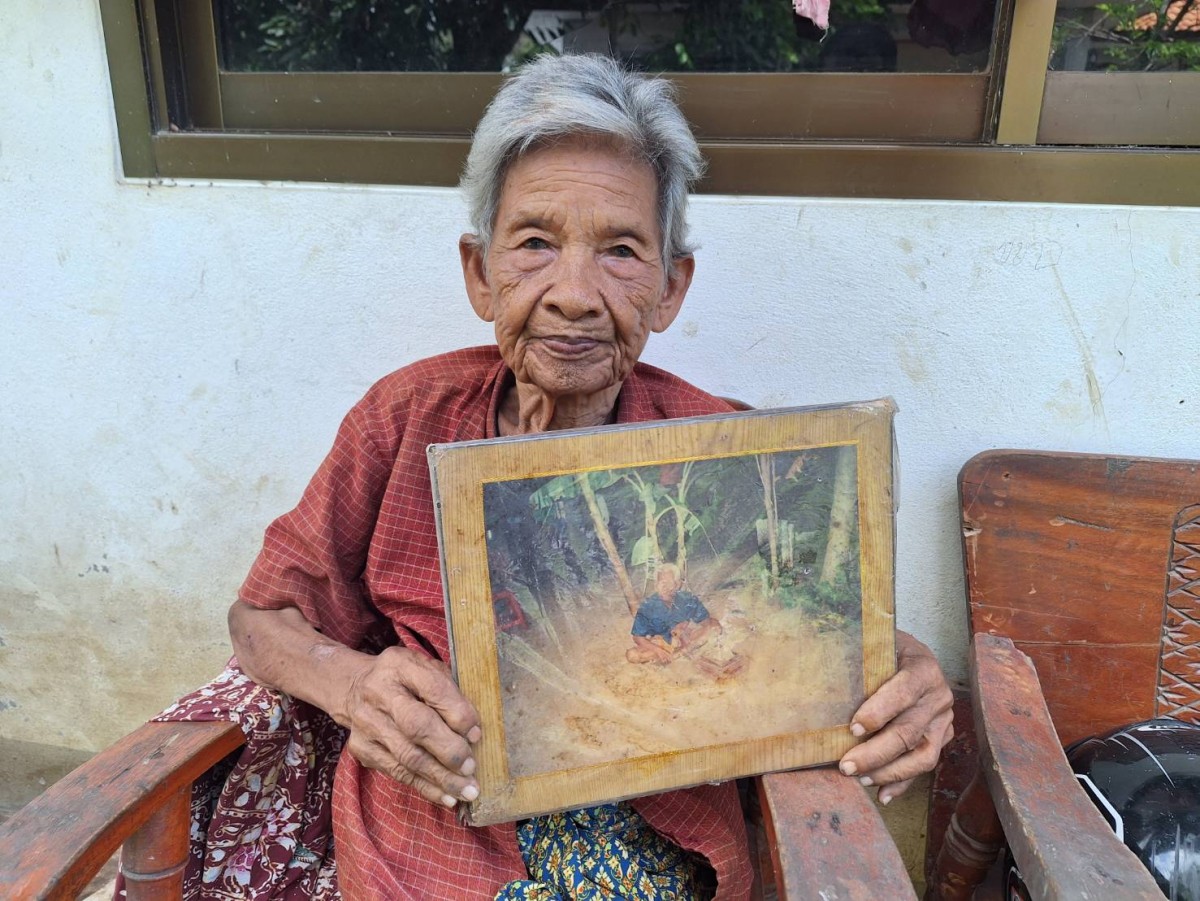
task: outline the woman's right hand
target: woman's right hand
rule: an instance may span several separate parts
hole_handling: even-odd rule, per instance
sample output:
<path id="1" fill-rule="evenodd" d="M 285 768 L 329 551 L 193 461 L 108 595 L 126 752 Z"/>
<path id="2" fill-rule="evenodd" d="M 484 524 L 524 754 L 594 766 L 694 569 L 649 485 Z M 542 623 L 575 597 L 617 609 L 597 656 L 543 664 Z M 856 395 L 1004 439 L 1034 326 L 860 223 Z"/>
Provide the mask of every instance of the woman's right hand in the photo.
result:
<path id="1" fill-rule="evenodd" d="M 470 802 L 479 796 L 478 784 L 473 777 L 476 767 L 472 746 L 482 737 L 478 713 L 459 691 L 447 668 L 441 662 L 402 647 L 393 647 L 360 662 L 340 710 L 330 712 L 350 730 L 348 749 L 359 762 L 412 787 L 430 801 L 452 809 L 459 800 Z"/>
<path id="2" fill-rule="evenodd" d="M 410 785 L 431 802 L 448 807 L 478 797 L 478 784 L 473 777 L 476 764 L 471 746 L 482 736 L 477 711 L 460 693 L 445 665 L 423 654 L 395 646 L 376 656 L 352 650 L 315 630 L 297 608 L 260 609 L 237 600 L 228 612 L 233 647 L 243 670 L 255 681 L 317 706 L 350 730 L 348 749 L 363 764 Z"/>

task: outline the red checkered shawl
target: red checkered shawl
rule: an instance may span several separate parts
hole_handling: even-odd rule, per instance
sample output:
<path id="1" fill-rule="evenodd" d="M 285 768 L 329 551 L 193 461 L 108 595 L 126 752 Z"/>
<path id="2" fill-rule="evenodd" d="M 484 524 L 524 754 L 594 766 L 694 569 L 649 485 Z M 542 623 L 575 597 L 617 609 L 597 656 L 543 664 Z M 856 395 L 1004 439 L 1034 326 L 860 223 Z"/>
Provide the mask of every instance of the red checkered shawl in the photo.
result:
<path id="1" fill-rule="evenodd" d="M 478 347 L 431 358 L 406 367 L 378 382 L 345 418 L 332 449 L 295 508 L 268 527 L 263 548 L 240 592 L 241 600 L 261 608 L 297 607 L 325 634 L 353 648 L 389 640 L 393 629 L 404 646 L 448 658 L 447 630 L 426 451 L 427 444 L 496 437 L 496 414 L 509 374 L 495 347 Z M 489 899 L 505 881 L 526 876 L 512 824 L 475 829 L 458 823 L 453 813 L 428 803 L 408 787 L 363 766 L 343 752 L 335 775 L 333 819 L 339 882 L 343 897 L 379 899 Z M 633 804 L 655 829 L 681 846 L 703 854 L 717 872 L 720 899 L 747 898 L 751 879 L 744 825 L 734 785 L 697 787 L 641 799 Z M 654 367 L 638 364 L 621 389 L 616 420 L 624 423 L 668 419 L 729 411 L 730 405 Z"/>

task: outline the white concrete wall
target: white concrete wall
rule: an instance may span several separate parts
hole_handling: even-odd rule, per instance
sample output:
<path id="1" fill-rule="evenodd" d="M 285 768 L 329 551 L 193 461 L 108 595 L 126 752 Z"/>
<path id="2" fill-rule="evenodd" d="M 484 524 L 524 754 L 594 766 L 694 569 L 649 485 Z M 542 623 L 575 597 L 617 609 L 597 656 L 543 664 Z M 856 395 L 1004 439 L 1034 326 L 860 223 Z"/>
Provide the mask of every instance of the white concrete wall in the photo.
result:
<path id="1" fill-rule="evenodd" d="M 341 415 L 374 379 L 415 358 L 489 339 L 464 300 L 454 245 L 465 217 L 451 190 L 246 184 L 150 185 L 120 179 L 111 95 L 96 0 L 6 0 L 0 7 L 0 699 L 0 739 L 94 750 L 219 669 L 228 651 L 223 616 L 271 518 L 290 507 L 327 448 Z M 900 406 L 899 622 L 933 645 L 953 676 L 962 677 L 965 631 L 953 483 L 959 466 L 978 450 L 1002 445 L 1199 457 L 1200 368 L 1195 365 L 1196 312 L 1200 298 L 1200 210 L 705 197 L 694 203 L 694 226 L 702 245 L 695 287 L 673 331 L 652 341 L 645 357 L 713 390 L 765 407 L 894 395 Z"/>

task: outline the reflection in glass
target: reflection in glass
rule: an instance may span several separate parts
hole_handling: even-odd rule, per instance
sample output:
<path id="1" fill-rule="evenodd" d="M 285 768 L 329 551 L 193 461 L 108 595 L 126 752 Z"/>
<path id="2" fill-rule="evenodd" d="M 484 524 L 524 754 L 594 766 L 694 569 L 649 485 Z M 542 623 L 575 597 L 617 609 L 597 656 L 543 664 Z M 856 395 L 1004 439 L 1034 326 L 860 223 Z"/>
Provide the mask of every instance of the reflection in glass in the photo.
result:
<path id="1" fill-rule="evenodd" d="M 1055 24 L 1050 69 L 1065 71 L 1177 71 L 1200 70 L 1200 0 L 1141 0 L 1137 2 L 1104 3 L 1093 0 L 1059 0 Z"/>
<path id="2" fill-rule="evenodd" d="M 997 0 L 916 0 L 912 3 L 884 3 L 873 0 L 833 0 L 828 34 L 793 13 L 791 0 L 641 0 L 557 0 L 549 4 L 511 0 L 426 0 L 392 4 L 379 0 L 220 0 L 215 4 L 223 69 L 237 71 L 509 71 L 531 56 L 545 52 L 609 52 L 651 71 L 708 72 L 778 72 L 811 71 L 872 72 L 976 72 L 986 70 Z"/>

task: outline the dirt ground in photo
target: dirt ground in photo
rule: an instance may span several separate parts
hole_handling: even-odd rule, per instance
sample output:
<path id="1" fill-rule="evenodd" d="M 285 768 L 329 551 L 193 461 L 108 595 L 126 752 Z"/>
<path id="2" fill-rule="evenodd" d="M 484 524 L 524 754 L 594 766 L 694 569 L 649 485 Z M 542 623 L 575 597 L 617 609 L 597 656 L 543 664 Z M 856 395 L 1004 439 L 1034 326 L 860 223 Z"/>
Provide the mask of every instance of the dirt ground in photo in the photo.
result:
<path id="1" fill-rule="evenodd" d="M 607 605 L 577 606 L 569 621 L 552 630 L 534 623 L 522 632 L 501 634 L 500 673 L 510 773 L 524 776 L 671 751 L 767 737 L 846 723 L 862 698 L 861 636 L 856 623 L 840 628 L 820 627 L 800 608 L 782 608 L 763 599 L 756 590 L 743 588 L 701 597 L 712 615 L 722 623 L 723 632 L 690 657 L 682 656 L 665 665 L 631 663 L 626 660 L 632 617 Z M 742 668 L 727 665 L 740 659 Z"/>

